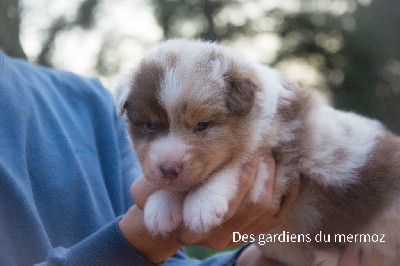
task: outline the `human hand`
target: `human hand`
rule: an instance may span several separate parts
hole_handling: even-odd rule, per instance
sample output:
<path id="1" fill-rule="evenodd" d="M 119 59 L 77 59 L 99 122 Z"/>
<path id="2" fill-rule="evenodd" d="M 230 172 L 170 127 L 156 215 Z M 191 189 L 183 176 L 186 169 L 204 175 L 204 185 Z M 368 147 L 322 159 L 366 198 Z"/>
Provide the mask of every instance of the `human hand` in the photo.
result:
<path id="1" fill-rule="evenodd" d="M 265 256 L 261 250 L 255 245 L 257 244 L 251 244 L 242 251 L 239 256 L 237 260 L 235 265 L 238 266 L 261 266 L 259 265 L 266 266 L 283 266 L 284 264 L 269 258 Z"/>
<path id="2" fill-rule="evenodd" d="M 186 243 L 195 243 L 206 246 L 213 249 L 222 249 L 229 245 L 239 245 L 244 242 L 233 242 L 233 232 L 238 232 L 242 235 L 255 235 L 265 232 L 274 227 L 281 213 L 285 212 L 293 203 L 297 196 L 299 191 L 297 186 L 293 186 L 283 200 L 277 204 L 273 202 L 274 195 L 275 169 L 275 162 L 272 154 L 267 154 L 264 158 L 254 157 L 247 162 L 242 168 L 241 175 L 239 179 L 238 192 L 236 196 L 229 204 L 229 211 L 225 218 L 224 222 L 211 230 L 206 234 L 202 235 L 195 235 L 191 232 L 187 230 L 182 230 L 181 235 L 186 241 Z M 257 202 L 253 202 L 251 198 L 251 192 L 255 179 L 259 164 L 259 160 L 263 160 L 267 167 L 268 171 L 268 176 L 263 185 L 262 193 L 258 198 Z"/>
<path id="3" fill-rule="evenodd" d="M 143 257 L 152 262 L 158 264 L 175 254 L 182 245 L 182 243 L 175 237 L 167 237 L 152 235 L 147 229 L 144 223 L 143 211 L 137 205 L 133 205 L 126 213 L 119 222 L 120 229 L 125 238 L 137 252 L 139 252 Z"/>
<path id="4" fill-rule="evenodd" d="M 298 193 L 298 188 L 293 186 L 281 206 L 272 204 L 275 170 L 275 163 L 272 155 L 268 155 L 264 159 L 269 171 L 269 178 L 266 179 L 263 191 L 259 198 L 260 200 L 255 203 L 250 199 L 250 192 L 255 179 L 259 158 L 255 157 L 250 160 L 242 167 L 241 175 L 239 179 L 238 191 L 235 197 L 229 204 L 229 210 L 222 224 L 203 234 L 198 234 L 191 231 L 183 226 L 175 231 L 171 232 L 167 238 L 162 237 L 152 236 L 154 241 L 161 241 L 170 243 L 167 249 L 172 251 L 171 246 L 178 249 L 180 245 L 188 243 L 197 243 L 215 249 L 221 249 L 230 244 L 241 244 L 239 243 L 232 243 L 233 239 L 233 232 L 239 232 L 242 234 L 256 234 L 264 232 L 274 226 L 278 216 L 293 203 Z M 131 194 L 139 208 L 142 210 L 148 197 L 160 188 L 155 186 L 144 178 L 140 178 L 131 186 Z M 134 234 L 131 234 L 134 241 Z M 158 246 L 157 251 L 161 251 Z M 142 250 L 142 255 L 146 256 Z M 136 214 L 139 210 L 135 210 Z"/>
<path id="5" fill-rule="evenodd" d="M 355 243 L 348 246 L 343 253 L 339 262 L 339 266 L 364 266 L 387 265 L 400 265 L 400 243 L 394 243 L 388 247 L 387 253 L 384 255 L 382 251 L 378 250 L 372 246 L 364 249 L 362 247 L 360 244 Z"/>

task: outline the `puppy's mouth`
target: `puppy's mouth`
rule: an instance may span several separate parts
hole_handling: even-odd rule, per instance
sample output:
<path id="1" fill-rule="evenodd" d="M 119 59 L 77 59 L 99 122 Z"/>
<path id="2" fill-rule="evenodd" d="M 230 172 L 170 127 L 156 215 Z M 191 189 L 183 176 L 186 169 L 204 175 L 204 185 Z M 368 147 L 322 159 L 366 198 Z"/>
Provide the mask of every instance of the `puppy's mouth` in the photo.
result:
<path id="1" fill-rule="evenodd" d="M 195 189 L 200 186 L 209 179 L 210 174 L 207 174 L 204 169 L 200 172 L 196 171 L 191 171 L 187 170 L 175 175 L 166 175 L 157 170 L 153 169 L 152 173 L 148 175 L 149 179 L 156 184 L 164 189 L 171 191 L 178 192 L 187 192 Z"/>
<path id="2" fill-rule="evenodd" d="M 179 180 L 161 180 L 160 182 L 159 180 L 159 185 L 163 188 L 170 191 L 177 192 L 188 192 L 192 190 L 201 185 L 201 183 L 197 184 L 188 184 Z"/>

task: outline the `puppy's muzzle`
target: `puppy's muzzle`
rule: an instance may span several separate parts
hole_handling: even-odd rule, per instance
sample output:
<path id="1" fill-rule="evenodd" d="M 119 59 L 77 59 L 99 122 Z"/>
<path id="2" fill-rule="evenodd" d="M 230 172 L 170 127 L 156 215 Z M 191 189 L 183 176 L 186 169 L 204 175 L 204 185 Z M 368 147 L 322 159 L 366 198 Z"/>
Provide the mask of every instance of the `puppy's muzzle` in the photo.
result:
<path id="1" fill-rule="evenodd" d="M 181 172 L 183 168 L 183 165 L 180 163 L 164 163 L 159 166 L 160 170 L 163 175 L 163 178 L 172 180 L 177 178 Z"/>

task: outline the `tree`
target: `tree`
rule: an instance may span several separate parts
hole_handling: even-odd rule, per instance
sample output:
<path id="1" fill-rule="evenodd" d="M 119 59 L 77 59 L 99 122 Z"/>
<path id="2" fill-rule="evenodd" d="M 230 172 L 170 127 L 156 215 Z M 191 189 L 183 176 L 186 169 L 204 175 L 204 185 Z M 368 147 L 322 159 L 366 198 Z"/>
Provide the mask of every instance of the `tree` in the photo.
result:
<path id="1" fill-rule="evenodd" d="M 223 10 L 230 9 L 240 9 L 242 2 L 235 0 L 231 1 L 225 0 L 204 0 L 200 1 L 192 0 L 151 0 L 154 7 L 154 14 L 164 33 L 164 38 L 180 37 L 197 38 L 214 41 L 232 40 L 239 35 L 247 34 L 248 36 L 256 34 L 252 26 L 254 22 L 249 18 L 245 19 L 242 23 L 235 23 L 228 19 L 222 20 L 219 15 Z"/>
<path id="2" fill-rule="evenodd" d="M 65 16 L 60 16 L 54 20 L 52 24 L 48 28 L 45 40 L 42 45 L 41 51 L 37 57 L 36 62 L 43 65 L 52 66 L 52 55 L 56 38 L 62 32 L 70 30 L 75 27 L 78 27 L 87 30 L 91 28 L 95 25 L 95 12 L 100 0 L 83 0 L 76 12 L 75 16 L 72 20 L 68 20 Z M 21 45 L 20 40 L 21 8 L 18 0 L 4 0 L 0 2 L 0 48 L 10 55 L 27 59 L 26 56 Z"/>
<path id="3" fill-rule="evenodd" d="M 21 45 L 19 36 L 20 28 L 20 8 L 18 0 L 2 0 L 0 3 L 0 49 L 4 50 L 4 52 L 12 56 L 26 58 L 26 56 Z"/>
<path id="4" fill-rule="evenodd" d="M 298 13 L 288 14 L 277 13 L 283 21 L 277 29 L 283 44 L 275 63 L 293 59 L 305 61 L 319 71 L 324 78 L 325 86 L 330 89 L 333 97 L 333 105 L 341 109 L 353 111 L 383 121 L 389 128 L 400 133 L 400 124 L 398 120 L 400 113 L 399 103 L 400 99 L 400 53 L 399 29 L 394 22 L 399 20 L 400 6 L 396 0 L 389 1 L 373 1 L 369 6 L 364 6 L 352 1 L 347 1 L 355 5 L 354 11 L 343 14 L 339 16 L 330 12 L 308 12 L 302 9 Z"/>
<path id="5" fill-rule="evenodd" d="M 71 30 L 72 28 L 77 27 L 87 30 L 91 28 L 95 25 L 95 16 L 96 8 L 101 0 L 85 0 L 81 2 L 81 3 L 73 20 L 69 20 L 63 15 L 56 18 L 48 29 L 46 38 L 43 44 L 42 43 L 42 48 L 36 60 L 37 63 L 44 65 L 51 66 L 52 64 L 51 60 L 55 42 L 57 36 L 61 33 L 65 31 Z"/>

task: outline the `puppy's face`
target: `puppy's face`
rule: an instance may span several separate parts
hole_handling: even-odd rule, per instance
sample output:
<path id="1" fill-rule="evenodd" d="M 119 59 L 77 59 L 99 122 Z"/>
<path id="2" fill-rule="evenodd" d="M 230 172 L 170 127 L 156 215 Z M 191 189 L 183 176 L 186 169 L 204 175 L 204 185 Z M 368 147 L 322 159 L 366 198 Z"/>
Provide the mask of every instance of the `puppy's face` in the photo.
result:
<path id="1" fill-rule="evenodd" d="M 255 95 L 260 87 L 250 64 L 243 62 L 224 47 L 209 43 L 179 40 L 164 43 L 157 51 L 143 59 L 133 74 L 129 94 L 123 107 L 127 115 L 129 131 L 144 172 L 145 177 L 167 189 L 175 191 L 187 191 L 201 184 L 212 174 L 246 151 L 252 130 L 249 120 L 254 112 Z"/>

